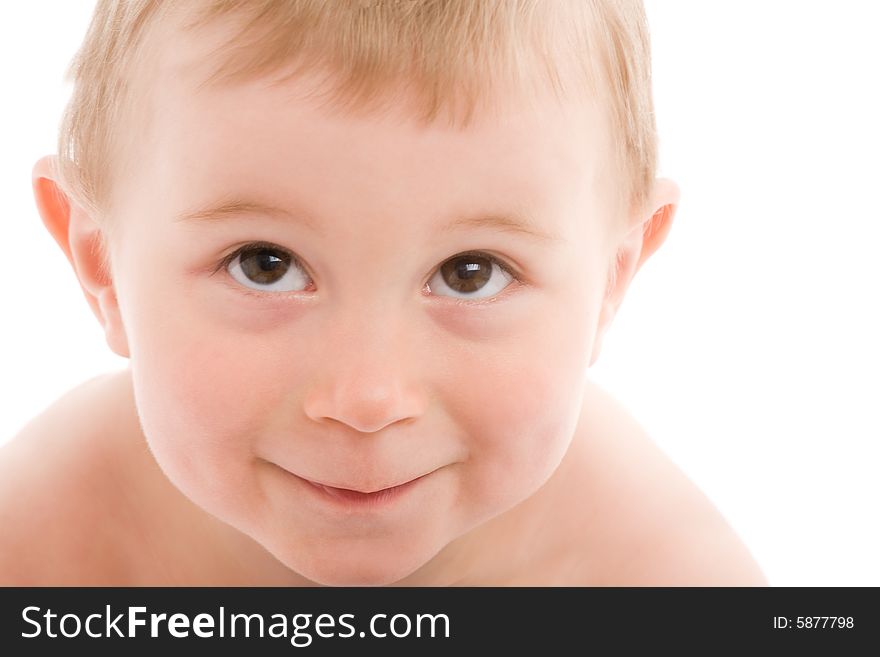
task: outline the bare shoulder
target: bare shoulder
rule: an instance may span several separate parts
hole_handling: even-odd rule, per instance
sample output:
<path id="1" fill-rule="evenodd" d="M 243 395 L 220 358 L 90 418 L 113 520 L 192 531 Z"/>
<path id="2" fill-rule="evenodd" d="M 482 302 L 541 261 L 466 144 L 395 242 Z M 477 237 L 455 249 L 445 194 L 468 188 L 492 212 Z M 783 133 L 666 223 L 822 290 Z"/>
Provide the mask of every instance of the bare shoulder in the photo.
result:
<path id="1" fill-rule="evenodd" d="M 588 411 L 593 419 L 584 461 L 587 494 L 600 501 L 584 530 L 592 557 L 586 560 L 580 576 L 582 584 L 616 586 L 767 586 L 768 582 L 763 572 L 743 542 L 720 512 L 700 489 L 678 468 L 613 396 L 591 383 Z"/>
<path id="2" fill-rule="evenodd" d="M 103 449 L 107 428 L 113 426 L 112 407 L 102 401 L 110 388 L 109 383 L 116 374 L 112 373 L 92 378 L 65 393 L 34 418 L 10 441 L 0 447 L 0 522 L 4 530 L 0 534 L 0 585 L 48 585 L 111 584 L 116 575 L 111 537 L 107 530 L 108 515 L 113 513 L 108 479 L 116 476 L 111 465 L 112 456 Z M 101 578 L 95 579 L 95 573 L 104 573 Z"/>

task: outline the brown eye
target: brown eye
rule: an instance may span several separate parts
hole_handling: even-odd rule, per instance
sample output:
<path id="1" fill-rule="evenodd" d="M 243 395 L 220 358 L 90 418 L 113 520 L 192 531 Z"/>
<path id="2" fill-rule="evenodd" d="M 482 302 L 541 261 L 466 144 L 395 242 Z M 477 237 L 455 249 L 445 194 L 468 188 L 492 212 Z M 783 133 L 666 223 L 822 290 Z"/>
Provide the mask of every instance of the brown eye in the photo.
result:
<path id="1" fill-rule="evenodd" d="M 239 253 L 241 270 L 249 280 L 265 285 L 272 284 L 281 278 L 287 270 L 290 264 L 290 256 L 274 250 L 260 247 L 245 249 Z"/>
<path id="2" fill-rule="evenodd" d="M 307 283 L 307 277 L 303 274 L 290 253 L 281 249 L 264 245 L 250 245 L 242 248 L 233 255 L 228 266 L 229 273 L 241 284 L 252 289 L 271 291 L 291 291 Z"/>
<path id="3" fill-rule="evenodd" d="M 443 263 L 429 284 L 430 289 L 434 292 L 441 290 L 445 287 L 458 295 L 458 298 L 469 298 L 480 299 L 493 296 L 506 287 L 513 277 L 495 258 L 484 254 L 463 254 L 454 257 Z"/>

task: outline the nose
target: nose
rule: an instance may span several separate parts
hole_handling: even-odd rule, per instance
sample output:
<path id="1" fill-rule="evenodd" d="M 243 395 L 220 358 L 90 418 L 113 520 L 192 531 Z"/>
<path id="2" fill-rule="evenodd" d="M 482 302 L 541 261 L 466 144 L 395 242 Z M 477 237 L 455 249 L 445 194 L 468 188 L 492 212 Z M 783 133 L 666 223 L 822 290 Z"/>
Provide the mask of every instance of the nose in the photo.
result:
<path id="1" fill-rule="evenodd" d="M 322 344 L 319 372 L 305 399 L 305 411 L 308 417 L 319 422 L 334 421 L 344 424 L 361 433 L 375 433 L 392 424 L 416 418 L 424 412 L 425 398 L 415 378 L 415 362 L 408 356 L 407 341 L 401 336 L 401 331 L 392 329 L 389 321 L 370 322 L 369 329 L 362 317 L 355 330 L 340 329 L 326 332 Z"/>

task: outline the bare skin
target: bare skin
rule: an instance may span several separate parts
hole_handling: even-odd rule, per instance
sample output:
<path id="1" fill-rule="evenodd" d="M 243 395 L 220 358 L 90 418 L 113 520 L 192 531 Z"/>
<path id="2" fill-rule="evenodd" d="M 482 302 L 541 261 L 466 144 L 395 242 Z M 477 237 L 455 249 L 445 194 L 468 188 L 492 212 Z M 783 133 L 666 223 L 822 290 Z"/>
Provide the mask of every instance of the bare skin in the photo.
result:
<path id="1" fill-rule="evenodd" d="M 0 585 L 214 585 L 293 586 L 314 584 L 285 567 L 254 540 L 202 510 L 170 483 L 151 455 L 138 422 L 129 369 L 93 378 L 61 397 L 0 450 Z M 530 498 L 459 538 L 398 585 L 763 586 L 768 582 L 745 546 L 717 510 L 610 395 L 591 382 L 587 387 L 580 420 L 569 450 L 551 479 Z"/>

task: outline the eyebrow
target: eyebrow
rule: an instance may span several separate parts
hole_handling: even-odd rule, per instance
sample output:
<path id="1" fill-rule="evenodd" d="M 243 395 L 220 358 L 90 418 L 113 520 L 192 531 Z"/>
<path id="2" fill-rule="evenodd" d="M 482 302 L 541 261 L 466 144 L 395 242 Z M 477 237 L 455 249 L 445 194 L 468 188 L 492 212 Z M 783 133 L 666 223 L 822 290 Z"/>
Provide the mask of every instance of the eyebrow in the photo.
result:
<path id="1" fill-rule="evenodd" d="M 303 225 L 318 234 L 322 234 L 322 230 L 310 214 L 303 212 L 293 212 L 270 204 L 242 199 L 232 199 L 211 203 L 202 208 L 186 212 L 175 217 L 173 222 L 195 223 L 213 223 L 244 219 L 244 215 L 265 215 Z M 492 213 L 457 217 L 438 229 L 444 234 L 467 228 L 489 228 L 502 232 L 521 235 L 535 240 L 547 242 L 560 242 L 562 238 L 539 227 L 530 216 L 519 213 Z"/>

